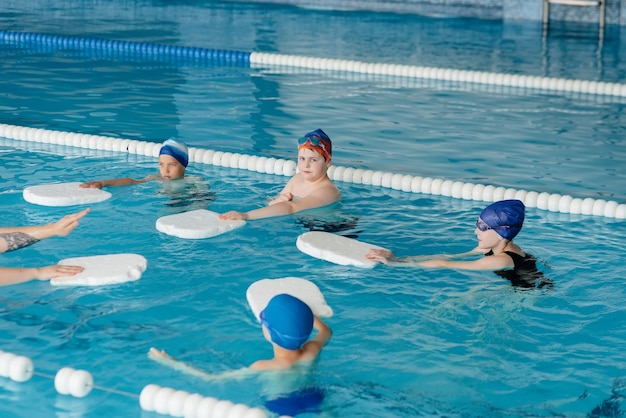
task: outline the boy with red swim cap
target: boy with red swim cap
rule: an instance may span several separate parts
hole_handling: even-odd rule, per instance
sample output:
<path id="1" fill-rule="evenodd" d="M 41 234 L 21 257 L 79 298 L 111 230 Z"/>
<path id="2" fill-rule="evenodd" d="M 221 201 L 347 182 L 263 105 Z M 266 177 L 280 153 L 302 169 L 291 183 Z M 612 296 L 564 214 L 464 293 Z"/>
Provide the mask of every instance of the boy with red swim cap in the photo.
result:
<path id="1" fill-rule="evenodd" d="M 330 139 L 321 128 L 308 133 L 298 140 L 298 171 L 288 182 L 278 196 L 271 201 L 268 206 L 246 212 L 231 211 L 220 215 L 220 219 L 227 220 L 251 220 L 290 214 L 310 209 L 326 206 L 341 199 L 340 192 L 327 175 L 327 170 L 331 166 L 332 150 L 332 144 Z"/>

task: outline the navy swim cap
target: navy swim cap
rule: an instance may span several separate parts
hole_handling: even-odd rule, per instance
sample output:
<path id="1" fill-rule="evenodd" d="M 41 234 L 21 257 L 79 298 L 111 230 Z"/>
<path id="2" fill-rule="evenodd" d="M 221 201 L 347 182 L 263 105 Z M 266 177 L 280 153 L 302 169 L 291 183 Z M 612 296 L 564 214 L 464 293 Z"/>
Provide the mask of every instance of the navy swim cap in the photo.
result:
<path id="1" fill-rule="evenodd" d="M 177 160 L 182 166 L 187 167 L 188 163 L 188 150 L 187 146 L 183 142 L 175 140 L 174 138 L 167 139 L 169 140 L 164 141 L 159 153 L 159 156 L 164 154 L 171 156 Z"/>
<path id="2" fill-rule="evenodd" d="M 485 223 L 499 234 L 504 239 L 512 240 L 521 230 L 524 221 L 525 213 L 524 215 L 525 208 L 524 204 L 519 200 L 504 200 L 493 203 L 485 208 L 479 216 Z"/>
<path id="3" fill-rule="evenodd" d="M 280 294 L 273 297 L 269 302 L 267 306 L 260 314 L 261 323 L 267 328 L 272 342 L 283 348 L 291 350 L 295 350 L 301 347 L 309 338 L 313 328 L 314 317 L 310 307 L 305 303 L 297 298 L 287 294 Z"/>

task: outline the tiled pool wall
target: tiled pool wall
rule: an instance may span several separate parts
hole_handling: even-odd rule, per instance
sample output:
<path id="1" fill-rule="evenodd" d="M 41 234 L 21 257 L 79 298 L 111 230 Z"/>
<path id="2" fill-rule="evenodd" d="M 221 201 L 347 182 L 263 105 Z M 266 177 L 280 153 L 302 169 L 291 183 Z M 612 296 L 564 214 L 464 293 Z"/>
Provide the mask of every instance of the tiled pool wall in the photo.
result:
<path id="1" fill-rule="evenodd" d="M 543 0 L 229 0 L 233 1 L 245 1 L 265 3 L 290 4 L 303 7 L 323 9 L 358 10 L 383 11 L 438 16 L 451 16 L 472 17 L 488 19 L 519 20 L 532 20 L 541 22 L 543 17 Z M 599 23 L 599 7 L 587 7 L 552 4 L 550 8 L 550 21 L 567 21 L 589 23 Z M 607 25 L 626 25 L 626 0 L 606 0 L 605 20 Z"/>

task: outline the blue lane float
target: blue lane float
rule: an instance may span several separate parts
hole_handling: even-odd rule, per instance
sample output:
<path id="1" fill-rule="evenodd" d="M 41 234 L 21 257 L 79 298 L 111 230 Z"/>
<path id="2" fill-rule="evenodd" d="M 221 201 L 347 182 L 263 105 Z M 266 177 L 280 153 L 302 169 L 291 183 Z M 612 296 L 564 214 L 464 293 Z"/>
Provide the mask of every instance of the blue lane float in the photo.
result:
<path id="1" fill-rule="evenodd" d="M 245 52 L 159 44 L 77 37 L 73 37 L 35 33 L 8 31 L 1 30 L 0 35 L 0 40 L 5 43 L 42 47 L 46 49 L 70 49 L 102 51 L 112 55 L 129 55 L 139 57 L 150 57 L 161 59 L 191 60 L 209 64 L 217 63 L 237 66 L 250 67 L 250 53 Z"/>
<path id="2" fill-rule="evenodd" d="M 477 184 L 466 182 L 357 168 L 332 165 L 328 171 L 328 176 L 335 181 L 383 187 L 405 192 L 437 195 L 468 200 L 491 202 L 507 199 L 519 199 L 528 207 L 554 212 L 598 216 L 619 219 L 626 219 L 626 204 L 610 200 L 576 197 L 554 193 L 530 191 L 491 185 Z M 49 130 L 4 124 L 0 124 L 0 137 L 16 140 L 108 151 L 117 151 L 157 158 L 161 144 L 150 142 Z M 293 161 L 268 157 L 218 151 L 189 147 L 189 162 L 249 170 L 261 173 L 288 176 L 295 174 L 297 164 Z"/>

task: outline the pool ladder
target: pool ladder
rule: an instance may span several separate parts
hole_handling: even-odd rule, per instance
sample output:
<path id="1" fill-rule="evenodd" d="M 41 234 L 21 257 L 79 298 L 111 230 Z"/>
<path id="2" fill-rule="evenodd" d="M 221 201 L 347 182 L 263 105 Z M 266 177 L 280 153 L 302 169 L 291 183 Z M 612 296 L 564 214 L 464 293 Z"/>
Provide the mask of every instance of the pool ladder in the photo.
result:
<path id="1" fill-rule="evenodd" d="M 574 6 L 599 7 L 599 29 L 602 34 L 605 24 L 605 16 L 606 0 L 543 0 L 543 22 L 544 28 L 548 29 L 547 28 L 549 24 L 549 10 L 551 4 L 558 4 L 570 6 Z"/>

